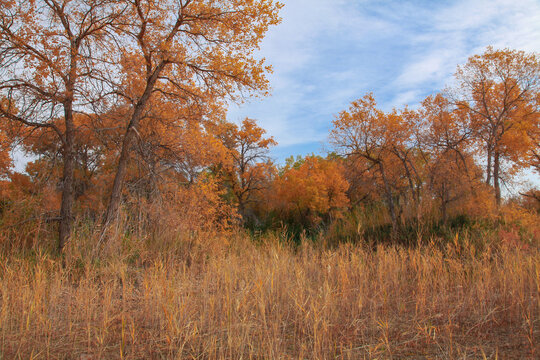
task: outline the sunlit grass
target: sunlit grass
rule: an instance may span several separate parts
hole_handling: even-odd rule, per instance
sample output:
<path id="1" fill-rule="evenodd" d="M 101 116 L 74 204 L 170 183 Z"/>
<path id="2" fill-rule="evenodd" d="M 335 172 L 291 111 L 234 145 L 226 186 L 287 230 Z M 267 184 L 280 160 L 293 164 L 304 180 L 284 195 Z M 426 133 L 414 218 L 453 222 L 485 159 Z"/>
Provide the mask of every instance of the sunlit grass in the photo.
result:
<path id="1" fill-rule="evenodd" d="M 183 240 L 163 251 L 164 245 L 135 239 L 111 248 L 99 261 L 87 251 L 80 251 L 90 239 L 75 239 L 67 250 L 65 263 L 45 254 L 3 257 L 0 261 L 0 358 L 45 359 L 191 359 L 244 359 L 421 358 L 534 358 L 538 356 L 539 336 L 540 255 L 537 249 L 500 246 L 486 249 L 481 255 L 472 254 L 453 244 L 444 249 L 428 245 L 418 248 L 381 247 L 368 250 L 360 246 L 345 245 L 329 250 L 307 243 L 294 248 L 269 235 L 262 244 L 256 245 L 244 236 L 238 234 L 225 239 Z"/>

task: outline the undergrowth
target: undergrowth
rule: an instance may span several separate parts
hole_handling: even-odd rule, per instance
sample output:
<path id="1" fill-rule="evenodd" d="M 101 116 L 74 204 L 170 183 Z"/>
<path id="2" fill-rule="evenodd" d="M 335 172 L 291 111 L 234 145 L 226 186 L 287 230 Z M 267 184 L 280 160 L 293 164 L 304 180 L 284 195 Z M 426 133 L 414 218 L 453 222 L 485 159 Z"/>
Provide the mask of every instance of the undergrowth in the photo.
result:
<path id="1" fill-rule="evenodd" d="M 477 246 L 479 233 L 457 231 L 445 241 L 432 237 L 414 246 L 404 246 L 351 242 L 325 244 L 323 236 L 292 242 L 285 231 L 258 235 L 255 242 L 244 230 L 225 235 L 201 233 L 181 236 L 164 230 L 151 236 L 124 235 L 120 232 L 97 249 L 99 234 L 80 226 L 61 258 L 37 246 L 25 251 L 5 253 L 0 257 L 0 359 L 7 359 L 261 359 L 296 358 L 301 359 L 460 358 L 538 358 L 540 331 L 540 253 L 537 245 L 502 226 L 485 234 L 482 248 Z"/>

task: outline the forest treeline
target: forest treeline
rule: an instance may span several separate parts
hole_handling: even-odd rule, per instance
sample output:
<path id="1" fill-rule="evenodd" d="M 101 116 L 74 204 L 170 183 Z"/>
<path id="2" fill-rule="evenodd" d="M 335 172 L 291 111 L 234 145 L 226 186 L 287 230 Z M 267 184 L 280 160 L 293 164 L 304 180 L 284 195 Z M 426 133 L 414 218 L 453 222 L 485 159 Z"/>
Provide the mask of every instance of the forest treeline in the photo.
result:
<path id="1" fill-rule="evenodd" d="M 103 232 L 102 241 L 119 223 L 127 234 L 153 234 L 168 231 L 185 234 L 229 231 L 241 225 L 254 231 L 285 230 L 295 234 L 314 234 L 323 232 L 336 241 L 373 240 L 410 241 L 427 229 L 439 229 L 469 221 L 517 219 L 525 224 L 535 223 L 540 206 L 540 189 L 531 189 L 516 197 L 518 174 L 525 169 L 540 173 L 540 66 L 538 54 L 508 49 L 488 49 L 457 68 L 452 85 L 440 93 L 429 96 L 418 106 L 382 112 L 371 92 L 358 99 L 334 118 L 329 135 L 331 152 L 324 156 L 290 157 L 282 166 L 271 160 L 270 151 L 277 143 L 254 119 L 245 118 L 239 125 L 226 120 L 227 103 L 270 91 L 266 76 L 271 68 L 253 55 L 270 26 L 278 24 L 280 4 L 271 0 L 198 1 L 123 1 L 57 0 L 29 1 L 11 0 L 0 3 L 0 174 L 0 242 L 3 248 L 32 246 L 47 241 L 62 250 L 76 228 L 86 227 Z M 24 173 L 13 171 L 13 149 L 31 159 Z"/>

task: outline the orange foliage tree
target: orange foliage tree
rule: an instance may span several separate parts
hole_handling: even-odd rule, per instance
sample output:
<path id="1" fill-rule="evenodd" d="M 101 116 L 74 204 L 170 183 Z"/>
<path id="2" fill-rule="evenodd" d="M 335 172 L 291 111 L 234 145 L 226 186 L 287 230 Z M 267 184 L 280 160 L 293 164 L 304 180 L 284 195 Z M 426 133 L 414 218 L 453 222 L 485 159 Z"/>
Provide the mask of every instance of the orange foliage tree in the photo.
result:
<path id="1" fill-rule="evenodd" d="M 296 163 L 290 163 L 281 171 L 281 175 L 275 179 L 271 195 L 273 203 L 272 207 L 279 213 L 282 219 L 295 219 L 307 226 L 316 225 L 323 220 L 338 216 L 342 211 L 348 207 L 349 201 L 346 193 L 349 185 L 344 176 L 344 169 L 337 160 L 325 159 L 315 156 L 309 156 Z"/>
<path id="2" fill-rule="evenodd" d="M 266 131 L 257 125 L 255 120 L 247 118 L 242 121 L 240 128 L 234 124 L 224 124 L 223 129 L 219 135 L 222 140 L 224 145 L 229 151 L 232 161 L 231 165 L 223 167 L 223 172 L 226 179 L 230 184 L 232 192 L 238 205 L 239 214 L 246 220 L 248 216 L 248 211 L 247 206 L 254 201 L 254 195 L 264 190 L 268 185 L 268 180 L 271 176 L 273 168 L 268 156 L 269 148 L 277 144 L 272 137 L 264 137 Z"/>
<path id="3" fill-rule="evenodd" d="M 470 118 L 466 112 L 452 105 L 449 100 L 440 94 L 425 98 L 417 114 L 420 120 L 419 127 L 419 140 L 426 162 L 426 178 L 431 194 L 439 203 L 440 215 L 444 224 L 448 218 L 448 207 L 459 200 L 464 200 L 474 190 L 473 183 L 478 180 L 478 168 L 474 161 L 471 151 L 472 135 L 470 127 Z"/>
<path id="4" fill-rule="evenodd" d="M 85 214 L 95 218 L 103 207 L 103 198 L 94 196 L 95 190 L 104 191 L 105 184 L 99 182 L 104 172 L 103 166 L 111 144 L 102 141 L 94 130 L 93 123 L 95 116 L 83 114 L 74 114 L 73 123 L 77 130 L 74 137 L 73 146 L 73 193 L 75 208 L 84 209 Z M 31 173 L 34 179 L 46 178 L 49 186 L 56 189 L 62 189 L 62 171 L 63 157 L 62 144 L 57 142 L 57 138 L 55 132 L 48 128 L 41 128 L 36 130 L 27 129 L 21 133 L 21 148 L 25 153 L 38 158 L 27 165 L 27 172 Z M 65 131 L 65 125 L 62 119 L 56 119 L 51 122 L 61 131 Z"/>
<path id="5" fill-rule="evenodd" d="M 267 80 L 264 75 L 269 69 L 262 60 L 255 60 L 253 54 L 270 26 L 279 23 L 278 12 L 282 5 L 271 0 L 242 0 L 214 1 L 210 0 L 154 1 L 122 1 L 127 7 L 124 20 L 117 28 L 122 78 L 122 82 L 112 81 L 116 85 L 116 92 L 126 99 L 131 109 L 129 119 L 124 134 L 110 200 L 105 220 L 107 224 L 114 220 L 119 206 L 131 148 L 135 140 L 148 103 L 157 92 L 171 101 L 181 103 L 216 103 L 227 97 L 234 99 L 243 91 L 267 91 Z"/>
<path id="6" fill-rule="evenodd" d="M 57 144 L 61 144 L 63 164 L 62 177 L 62 193 L 58 248 L 62 248 L 69 238 L 73 219 L 75 157 L 74 152 L 77 129 L 74 120 L 74 112 L 84 112 L 102 93 L 108 91 L 102 86 L 92 86 L 99 83 L 100 74 L 104 69 L 110 50 L 106 28 L 114 22 L 123 11 L 118 1 L 54 0 L 40 0 L 32 1 L 14 0 L 0 2 L 0 66 L 2 70 L 0 77 L 0 115 L 3 121 L 8 121 L 32 128 L 46 128 L 55 132 Z M 55 121 L 62 117 L 63 129 L 59 128 Z"/>
<path id="7" fill-rule="evenodd" d="M 178 227 L 189 226 L 192 230 L 199 219 L 202 226 L 208 227 L 211 219 L 216 219 L 215 226 L 233 221 L 234 214 L 226 205 L 223 199 L 224 190 L 219 187 L 219 180 L 214 177 L 211 170 L 219 165 L 228 168 L 232 165 L 229 151 L 222 142 L 218 135 L 212 132 L 214 128 L 212 119 L 191 118 L 184 113 L 185 109 L 177 108 L 170 104 L 153 101 L 145 115 L 141 124 L 136 142 L 132 150 L 131 158 L 126 171 L 126 186 L 123 193 L 132 211 L 136 209 L 139 227 L 146 223 L 140 218 L 143 213 L 152 224 L 163 224 L 163 220 L 167 218 Z M 112 173 L 117 158 L 113 155 L 108 160 L 112 165 Z M 206 117 L 222 116 L 220 112 Z M 121 135 L 116 140 L 122 140 Z"/>
<path id="8" fill-rule="evenodd" d="M 411 135 L 411 128 L 402 116 L 395 111 L 386 114 L 377 108 L 375 100 L 372 94 L 367 94 L 362 98 L 353 102 L 347 111 L 342 111 L 333 122 L 334 126 L 330 134 L 330 140 L 340 155 L 350 159 L 361 158 L 366 167 L 365 171 L 369 171 L 378 175 L 375 179 L 384 198 L 389 212 L 392 226 L 392 236 L 396 238 L 398 229 L 398 215 L 397 196 L 404 184 L 403 170 L 402 166 L 412 164 L 406 150 L 407 142 Z"/>
<path id="9" fill-rule="evenodd" d="M 537 55 L 513 50 L 495 50 L 489 47 L 484 54 L 471 56 L 465 65 L 458 67 L 456 74 L 457 86 L 450 91 L 451 98 L 459 107 L 469 112 L 471 119 L 471 127 L 474 131 L 474 137 L 479 148 L 486 157 L 486 183 L 494 186 L 496 204 L 501 205 L 501 182 L 505 180 L 505 175 L 509 175 L 527 165 L 523 162 L 531 148 L 530 138 L 526 135 L 538 126 L 540 106 L 538 93 L 540 88 L 540 61 Z"/>

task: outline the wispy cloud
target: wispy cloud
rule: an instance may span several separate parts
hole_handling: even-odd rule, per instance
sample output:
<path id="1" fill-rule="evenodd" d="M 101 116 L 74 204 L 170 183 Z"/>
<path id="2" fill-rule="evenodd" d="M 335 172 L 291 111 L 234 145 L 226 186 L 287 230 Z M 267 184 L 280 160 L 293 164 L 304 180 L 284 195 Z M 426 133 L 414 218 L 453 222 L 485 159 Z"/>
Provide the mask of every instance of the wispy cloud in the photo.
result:
<path id="1" fill-rule="evenodd" d="M 440 89 L 450 82 L 457 64 L 464 63 L 469 55 L 483 52 L 488 44 L 498 48 L 512 48 L 530 51 L 540 51 L 540 2 L 533 0 L 524 0 L 520 1 L 504 0 L 487 1 L 483 0 L 475 1 L 461 1 L 432 10 L 429 17 L 431 21 L 424 24 L 422 31 L 417 31 L 410 34 L 410 42 L 418 51 L 411 52 L 407 59 L 400 75 L 393 84 L 399 92 L 389 101 L 398 102 L 402 97 L 402 92 L 417 91 L 419 95 L 425 92 L 433 92 Z"/>
<path id="2" fill-rule="evenodd" d="M 464 63 L 469 55 L 481 52 L 489 45 L 535 51 L 540 51 L 540 2 L 533 0 L 517 0 L 421 1 L 412 2 L 394 1 L 322 0 L 281 0 L 286 3 L 282 13 L 283 23 L 270 31 L 263 44 L 260 55 L 275 67 L 270 78 L 274 93 L 270 98 L 231 108 L 229 119 L 238 120 L 245 116 L 256 118 L 280 144 L 275 153 L 281 160 L 288 149 L 293 153 L 307 153 L 319 148 L 326 138 L 334 116 L 353 100 L 372 90 L 384 109 L 417 103 L 428 94 L 439 91 L 451 80 L 457 64 Z"/>

